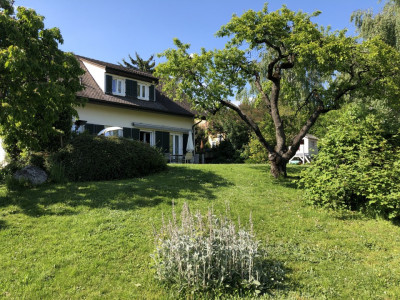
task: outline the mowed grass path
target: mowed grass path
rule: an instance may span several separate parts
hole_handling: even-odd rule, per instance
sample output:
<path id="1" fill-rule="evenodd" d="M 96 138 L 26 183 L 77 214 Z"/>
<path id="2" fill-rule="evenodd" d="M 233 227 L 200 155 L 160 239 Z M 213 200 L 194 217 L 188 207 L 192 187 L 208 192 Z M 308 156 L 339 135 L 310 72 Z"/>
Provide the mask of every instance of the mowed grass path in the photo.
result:
<path id="1" fill-rule="evenodd" d="M 303 205 L 301 192 L 288 180 L 284 182 L 276 182 L 269 176 L 267 165 L 172 165 L 167 172 L 139 179 L 59 185 L 49 185 L 23 192 L 6 194 L 4 186 L 0 192 L 0 298 L 23 299 L 174 299 L 173 293 L 157 284 L 153 278 L 150 254 L 154 248 L 153 227 L 160 228 L 162 216 L 170 217 L 173 201 L 179 213 L 184 202 L 188 202 L 192 210 L 200 209 L 204 213 L 211 205 L 217 213 L 224 213 L 228 202 L 232 218 L 246 225 L 251 212 L 257 237 L 267 246 L 271 259 L 284 265 L 287 277 L 285 285 L 264 298 L 330 299 L 400 299 L 400 228 L 388 221 L 366 219 L 357 214 L 339 214 Z M 297 167 L 289 169 L 290 175 L 296 175 L 301 168 Z"/>

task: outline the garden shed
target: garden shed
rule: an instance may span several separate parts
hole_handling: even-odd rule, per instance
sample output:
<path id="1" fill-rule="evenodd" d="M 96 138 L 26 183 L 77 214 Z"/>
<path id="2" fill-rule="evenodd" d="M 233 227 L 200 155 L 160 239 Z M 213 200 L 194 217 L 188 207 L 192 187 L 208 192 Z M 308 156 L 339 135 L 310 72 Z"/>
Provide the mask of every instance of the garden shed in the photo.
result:
<path id="1" fill-rule="evenodd" d="M 297 162 L 304 164 L 305 163 L 310 163 L 313 157 L 314 156 L 318 154 L 318 150 L 317 145 L 318 139 L 317 137 L 310 134 L 307 134 L 302 140 L 299 148 L 296 153 L 289 161 L 289 163 L 293 163 L 294 164 Z"/>

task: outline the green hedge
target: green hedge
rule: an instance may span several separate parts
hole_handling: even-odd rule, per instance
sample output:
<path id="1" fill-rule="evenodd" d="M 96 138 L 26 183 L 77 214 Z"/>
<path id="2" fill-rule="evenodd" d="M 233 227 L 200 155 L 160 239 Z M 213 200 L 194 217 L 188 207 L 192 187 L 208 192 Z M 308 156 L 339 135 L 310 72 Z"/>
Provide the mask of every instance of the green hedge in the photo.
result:
<path id="1" fill-rule="evenodd" d="M 353 210 L 360 210 L 370 215 L 378 215 L 391 219 L 400 219 L 400 135 L 395 133 L 398 129 L 391 130 L 385 127 L 385 120 L 372 114 L 365 117 L 355 114 L 351 111 L 345 113 L 335 126 L 330 126 L 330 131 L 325 138 L 320 141 L 319 146 L 320 150 L 317 158 L 310 167 L 303 171 L 300 182 L 305 190 L 305 197 L 310 203 L 335 209 L 346 208 Z"/>
<path id="2" fill-rule="evenodd" d="M 146 175 L 166 169 L 166 162 L 162 154 L 155 148 L 143 143 L 122 138 L 84 135 L 81 135 L 76 137 L 65 147 L 50 156 L 47 163 L 47 170 L 50 171 L 56 169 L 61 165 L 66 178 L 71 181 L 85 181 L 108 180 L 131 178 Z"/>

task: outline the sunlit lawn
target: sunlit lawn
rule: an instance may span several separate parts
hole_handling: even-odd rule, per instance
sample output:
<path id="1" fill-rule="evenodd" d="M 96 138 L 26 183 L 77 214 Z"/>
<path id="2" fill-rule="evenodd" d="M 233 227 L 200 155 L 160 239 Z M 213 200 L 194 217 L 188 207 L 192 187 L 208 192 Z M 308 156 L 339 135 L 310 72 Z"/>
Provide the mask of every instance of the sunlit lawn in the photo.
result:
<path id="1" fill-rule="evenodd" d="M 167 172 L 139 179 L 118 181 L 59 185 L 47 185 L 37 189 L 6 194 L 4 186 L 1 191 L 0 204 L 0 298 L 19 299 L 167 299 L 176 297 L 171 291 L 157 284 L 153 277 L 150 254 L 154 248 L 153 227 L 160 228 L 162 215 L 170 216 L 173 201 L 179 211 L 186 200 L 192 209 L 199 209 L 204 212 L 213 205 L 215 212 L 225 213 L 227 203 L 232 217 L 236 221 L 239 215 L 242 224 L 247 223 L 251 211 L 257 237 L 267 246 L 271 260 L 283 263 L 286 270 L 286 284 L 266 297 L 305 299 L 400 299 L 400 228 L 388 221 L 367 219 L 355 214 L 339 214 L 309 207 L 302 203 L 302 191 L 297 189 L 290 181 L 278 182 L 271 179 L 266 166 L 258 165 L 172 165 Z M 297 176 L 300 167 L 290 169 L 291 176 Z"/>

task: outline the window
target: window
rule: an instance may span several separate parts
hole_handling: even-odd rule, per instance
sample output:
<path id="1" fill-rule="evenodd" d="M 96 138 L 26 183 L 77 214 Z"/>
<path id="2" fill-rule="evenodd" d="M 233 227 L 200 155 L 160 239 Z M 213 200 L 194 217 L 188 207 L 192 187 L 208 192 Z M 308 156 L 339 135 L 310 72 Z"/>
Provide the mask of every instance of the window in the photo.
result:
<path id="1" fill-rule="evenodd" d="M 112 93 L 116 95 L 120 95 L 124 96 L 125 94 L 124 80 L 121 78 L 117 78 L 113 76 L 112 81 Z"/>
<path id="2" fill-rule="evenodd" d="M 141 130 L 139 134 L 139 140 L 144 143 L 151 144 L 149 145 L 154 145 L 153 138 L 153 132 L 149 131 L 143 131 Z"/>
<path id="3" fill-rule="evenodd" d="M 170 148 L 169 150 L 170 154 L 175 155 L 182 155 L 182 146 L 181 148 L 182 140 L 181 142 L 182 136 L 178 134 L 170 134 Z"/>
<path id="4" fill-rule="evenodd" d="M 149 100 L 149 87 L 146 85 L 138 82 L 137 87 L 137 98 L 143 100 Z"/>

